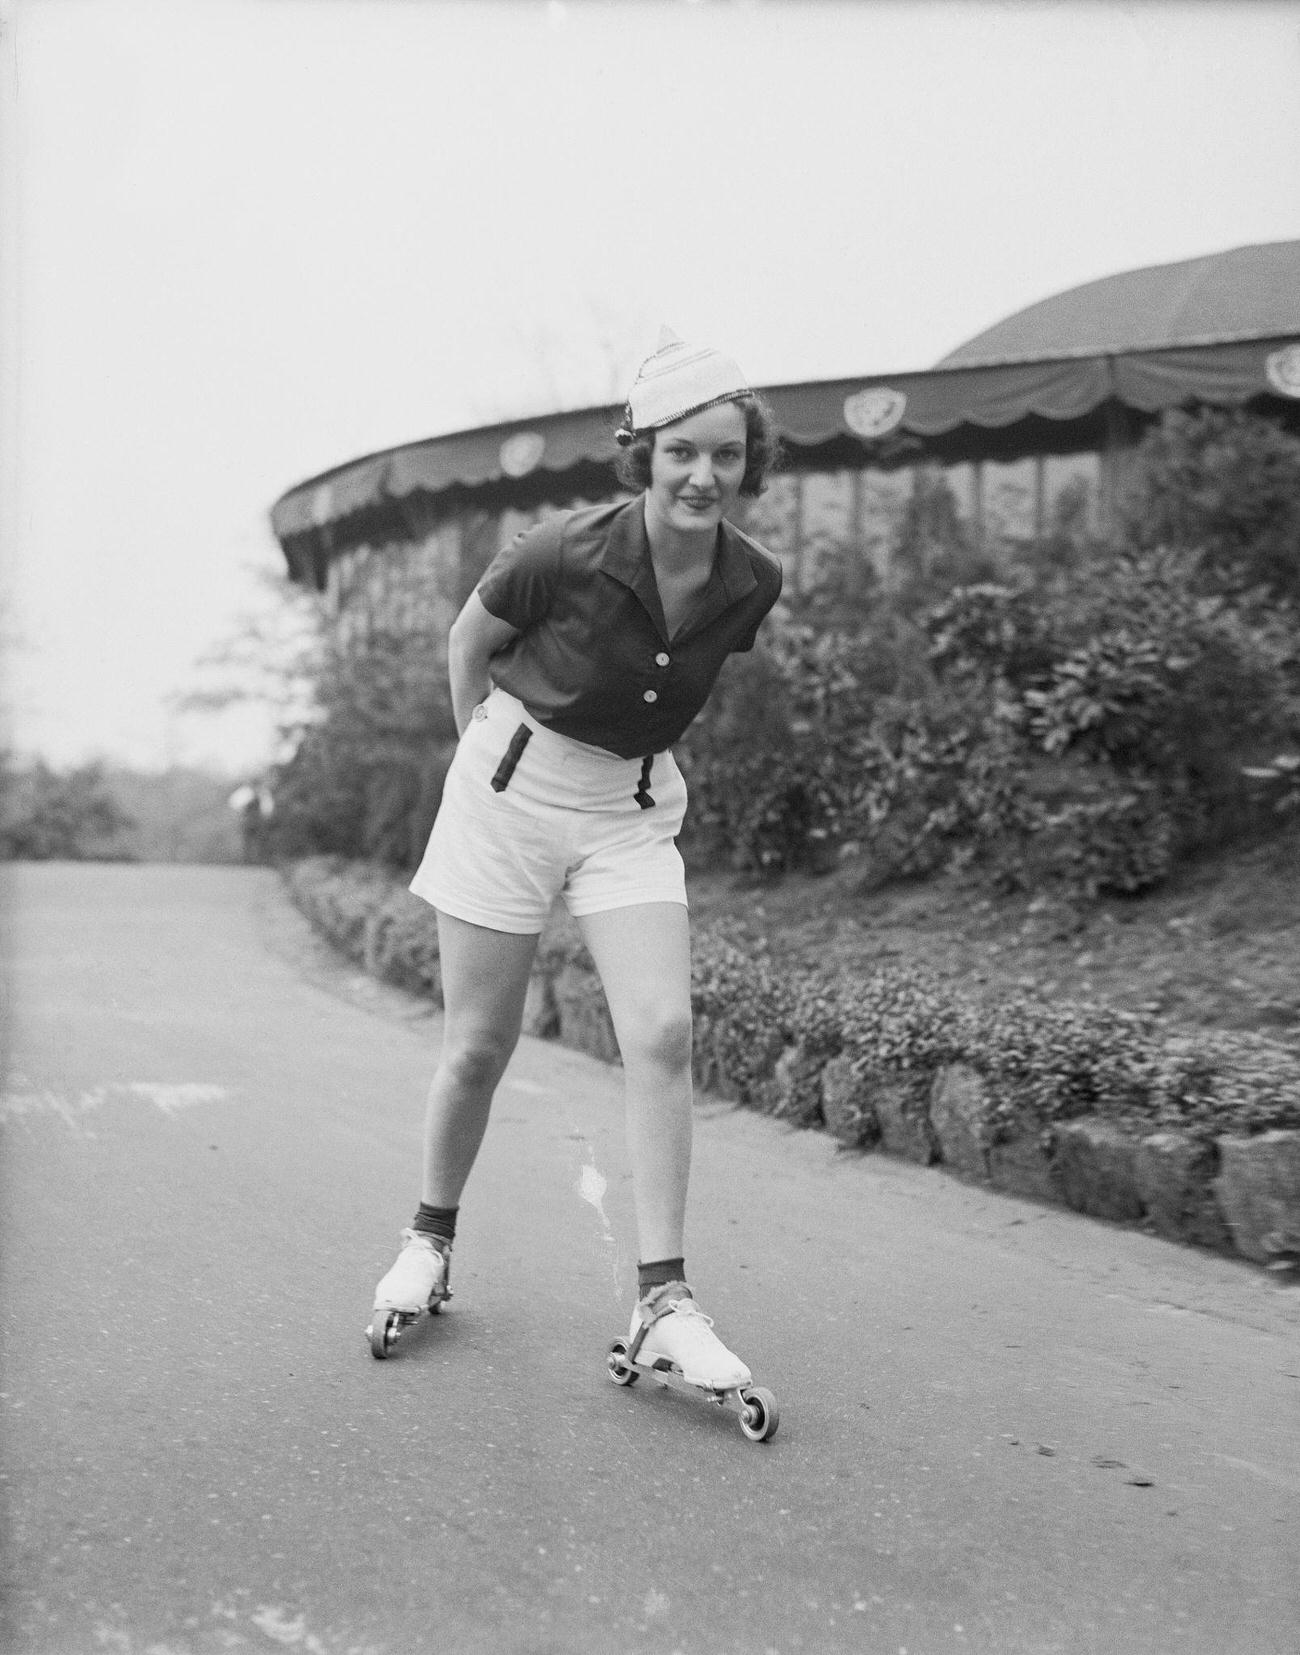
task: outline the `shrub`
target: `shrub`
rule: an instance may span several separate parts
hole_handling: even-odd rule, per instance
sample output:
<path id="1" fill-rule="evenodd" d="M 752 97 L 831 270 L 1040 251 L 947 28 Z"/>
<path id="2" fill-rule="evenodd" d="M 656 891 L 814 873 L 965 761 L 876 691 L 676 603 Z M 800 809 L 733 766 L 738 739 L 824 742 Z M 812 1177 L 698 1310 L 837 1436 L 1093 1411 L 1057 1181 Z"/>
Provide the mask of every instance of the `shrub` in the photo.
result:
<path id="1" fill-rule="evenodd" d="M 959 587 L 924 613 L 921 623 L 929 643 L 929 658 L 937 672 L 959 683 L 994 682 L 1016 689 L 1036 682 L 1050 667 L 1059 647 L 1042 594 L 1027 581 L 1014 586 L 991 582 Z"/>
<path id="2" fill-rule="evenodd" d="M 1174 1035 L 1162 1039 L 1147 1072 L 1148 1085 L 1138 1105 L 1157 1128 L 1180 1129 L 1202 1138 L 1222 1134 L 1250 1136 L 1276 1129 L 1300 1127 L 1300 1057 L 1267 1037 L 1244 1032 L 1213 1030 L 1191 1037 Z"/>
<path id="3" fill-rule="evenodd" d="M 1300 811 L 1300 753 L 1277 754 L 1269 764 L 1243 767 L 1243 775 L 1256 784 L 1265 806 L 1275 814 L 1281 816 Z"/>
<path id="4" fill-rule="evenodd" d="M 348 958 L 359 964 L 365 964 L 367 926 L 376 911 L 393 890 L 393 880 L 384 871 L 368 863 L 339 857 L 324 856 L 301 859 L 286 869 L 286 884 L 294 902 Z"/>
<path id="5" fill-rule="evenodd" d="M 442 1002 L 436 923 L 433 912 L 388 871 L 369 862 L 322 856 L 302 859 L 286 867 L 286 883 L 292 900 L 342 953 L 380 979 Z"/>
<path id="6" fill-rule="evenodd" d="M 51 860 L 128 859 L 122 836 L 135 825 L 134 820 L 119 804 L 103 766 L 94 762 L 59 772 L 40 760 L 21 768 L 0 755 L 0 858 L 16 860 Z"/>
<path id="7" fill-rule="evenodd" d="M 1201 588 L 1241 594 L 1261 585 L 1275 598 L 1300 598 L 1300 448 L 1300 440 L 1266 419 L 1241 411 L 1204 410 L 1194 413 L 1172 411 L 1147 433 L 1140 447 L 1124 506 L 1125 536 L 1135 547 L 1149 549 L 1165 545 L 1195 553 Z"/>
<path id="8" fill-rule="evenodd" d="M 915 965 L 881 969 L 864 978 L 840 977 L 837 994 L 843 1010 L 841 1048 L 857 1072 L 890 1071 L 930 1076 L 941 1064 L 957 1060 L 970 1044 L 969 1009 L 950 985 L 931 972 Z"/>
<path id="9" fill-rule="evenodd" d="M 753 1102 L 784 1047 L 790 1022 L 790 991 L 773 967 L 761 943 L 720 930 L 695 934 L 692 951 L 692 1008 L 701 1025 L 700 1032 L 711 1041 L 716 1062 L 742 1101 Z"/>
<path id="10" fill-rule="evenodd" d="M 365 857 L 395 868 L 413 867 L 426 840 L 455 738 L 445 678 L 445 652 L 441 639 L 426 633 L 375 629 L 355 639 L 333 638 L 325 650 L 316 685 L 317 717 L 303 729 L 293 756 L 273 772 L 270 781 L 276 807 L 269 831 L 271 854 L 287 858 L 321 854 Z"/>

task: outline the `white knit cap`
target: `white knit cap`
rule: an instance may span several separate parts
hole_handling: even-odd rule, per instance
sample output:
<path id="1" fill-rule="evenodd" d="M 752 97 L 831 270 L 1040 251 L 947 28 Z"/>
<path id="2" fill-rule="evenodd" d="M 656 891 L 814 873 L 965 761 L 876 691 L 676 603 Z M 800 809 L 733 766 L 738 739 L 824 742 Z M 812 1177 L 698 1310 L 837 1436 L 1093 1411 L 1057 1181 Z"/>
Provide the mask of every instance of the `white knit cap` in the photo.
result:
<path id="1" fill-rule="evenodd" d="M 633 432 L 660 427 L 704 408 L 748 392 L 751 388 L 738 365 L 730 358 L 709 347 L 687 344 L 665 327 L 655 352 L 642 363 L 628 397 L 629 425 Z"/>

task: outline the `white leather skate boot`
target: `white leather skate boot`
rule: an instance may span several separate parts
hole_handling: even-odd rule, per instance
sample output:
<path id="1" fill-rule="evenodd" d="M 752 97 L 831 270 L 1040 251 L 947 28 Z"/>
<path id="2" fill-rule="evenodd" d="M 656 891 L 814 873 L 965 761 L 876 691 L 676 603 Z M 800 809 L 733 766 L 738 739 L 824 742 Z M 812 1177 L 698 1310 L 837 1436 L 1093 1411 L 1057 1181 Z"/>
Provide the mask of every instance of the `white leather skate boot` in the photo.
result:
<path id="1" fill-rule="evenodd" d="M 685 1283 L 675 1282 L 653 1289 L 634 1309 L 629 1335 L 630 1353 L 637 1362 L 649 1364 L 664 1356 L 677 1366 L 686 1382 L 713 1390 L 728 1390 L 750 1384 L 751 1370 L 713 1333 L 713 1320 L 699 1309 Z"/>
<path id="2" fill-rule="evenodd" d="M 448 1283 L 451 1244 L 408 1228 L 402 1231 L 403 1246 L 395 1262 L 376 1288 L 374 1306 L 376 1311 L 393 1310 L 414 1314 L 432 1308 L 450 1296 Z"/>

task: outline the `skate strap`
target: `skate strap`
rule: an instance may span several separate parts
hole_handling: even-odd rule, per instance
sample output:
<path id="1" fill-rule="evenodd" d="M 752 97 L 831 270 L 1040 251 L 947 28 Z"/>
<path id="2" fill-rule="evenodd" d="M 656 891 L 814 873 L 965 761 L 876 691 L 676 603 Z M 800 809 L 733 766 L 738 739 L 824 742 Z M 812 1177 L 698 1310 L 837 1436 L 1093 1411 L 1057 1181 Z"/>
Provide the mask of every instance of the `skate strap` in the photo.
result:
<path id="1" fill-rule="evenodd" d="M 675 1297 L 669 1297 L 665 1288 L 657 1291 L 652 1297 L 639 1301 L 636 1307 L 640 1325 L 629 1347 L 628 1358 L 634 1361 L 650 1329 L 656 1322 L 674 1311 L 679 1303 L 686 1301 L 693 1303 L 693 1298 L 688 1288 L 681 1292 Z M 670 1283 L 665 1286 L 685 1287 L 683 1283 Z"/>

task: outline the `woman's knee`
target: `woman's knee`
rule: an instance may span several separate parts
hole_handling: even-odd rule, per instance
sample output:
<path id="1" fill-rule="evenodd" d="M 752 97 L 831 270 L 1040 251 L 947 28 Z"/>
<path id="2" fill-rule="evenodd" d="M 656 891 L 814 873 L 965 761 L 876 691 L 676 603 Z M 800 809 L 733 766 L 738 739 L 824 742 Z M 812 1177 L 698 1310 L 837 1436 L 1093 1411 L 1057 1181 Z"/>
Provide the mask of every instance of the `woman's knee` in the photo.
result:
<path id="1" fill-rule="evenodd" d="M 692 1021 L 689 1008 L 664 1008 L 645 1013 L 636 1020 L 633 1028 L 620 1037 L 625 1062 L 641 1060 L 672 1073 L 689 1069 L 692 1053 Z"/>
<path id="2" fill-rule="evenodd" d="M 517 1042 L 517 1035 L 499 1030 L 475 1030 L 460 1034 L 445 1034 L 443 1049 L 439 1066 L 444 1083 L 449 1083 L 458 1090 L 477 1092 L 493 1089 L 501 1077 Z"/>

